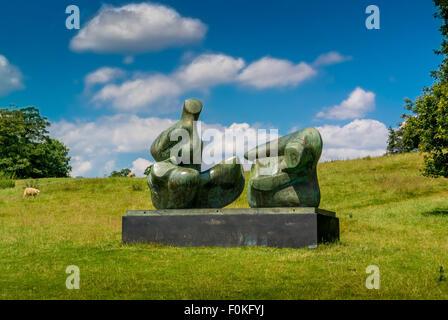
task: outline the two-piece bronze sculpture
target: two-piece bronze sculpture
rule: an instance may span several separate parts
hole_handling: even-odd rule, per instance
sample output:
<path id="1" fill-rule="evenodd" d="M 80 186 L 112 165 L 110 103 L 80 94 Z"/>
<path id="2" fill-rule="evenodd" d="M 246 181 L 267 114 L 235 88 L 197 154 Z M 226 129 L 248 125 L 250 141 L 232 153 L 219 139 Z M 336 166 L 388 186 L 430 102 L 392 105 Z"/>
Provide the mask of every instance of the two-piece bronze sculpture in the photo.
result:
<path id="1" fill-rule="evenodd" d="M 181 120 L 160 134 L 151 147 L 151 152 L 156 162 L 151 168 L 148 178 L 152 201 L 157 210 L 129 210 L 123 218 L 122 233 L 123 243 L 158 243 L 167 245 L 184 247 L 209 246 L 228 247 L 241 246 L 263 246 L 283 248 L 316 248 L 319 243 L 331 242 L 339 240 L 339 221 L 334 212 L 319 209 L 320 193 L 316 169 L 322 150 L 322 141 L 319 132 L 313 128 L 306 128 L 257 147 L 243 155 L 252 165 L 247 188 L 247 198 L 250 208 L 224 208 L 238 198 L 244 189 L 245 183 L 243 167 L 236 156 L 216 165 L 207 171 L 201 172 L 203 142 L 198 137 L 196 122 L 202 109 L 202 104 L 199 100 L 191 99 L 185 101 Z"/>
<path id="2" fill-rule="evenodd" d="M 201 159 L 203 144 L 198 137 L 195 125 L 202 110 L 202 103 L 195 99 L 189 99 L 184 102 L 181 120 L 160 134 L 151 146 L 151 154 L 157 162 L 152 166 L 148 179 L 148 184 L 151 191 L 151 196 L 154 206 L 158 209 L 217 208 L 225 207 L 237 199 L 242 192 L 245 184 L 243 167 L 236 157 L 228 159 L 204 172 L 200 173 L 201 165 L 194 160 Z M 247 197 L 250 207 L 256 208 L 285 207 L 319 207 L 320 193 L 317 175 L 317 166 L 322 150 L 322 140 L 318 131 L 313 128 L 307 128 L 277 139 L 274 144 L 271 142 L 251 150 L 244 155 L 246 159 L 255 159 L 251 171 L 247 189 Z M 271 155 L 270 146 L 277 145 L 276 156 Z"/>

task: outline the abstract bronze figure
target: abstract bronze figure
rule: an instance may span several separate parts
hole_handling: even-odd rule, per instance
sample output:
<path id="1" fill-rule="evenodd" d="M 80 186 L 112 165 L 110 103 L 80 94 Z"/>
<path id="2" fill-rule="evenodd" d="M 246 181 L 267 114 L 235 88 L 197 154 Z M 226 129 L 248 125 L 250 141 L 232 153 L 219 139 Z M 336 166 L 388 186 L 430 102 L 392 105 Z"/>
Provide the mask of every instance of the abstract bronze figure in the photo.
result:
<path id="1" fill-rule="evenodd" d="M 280 138 L 272 144 L 272 142 L 259 146 L 245 154 L 245 159 L 257 159 L 252 166 L 247 191 L 247 197 L 250 207 L 264 208 L 275 207 L 319 207 L 320 199 L 320 192 L 317 175 L 317 164 L 321 155 L 322 149 L 322 140 L 319 132 L 314 128 L 307 128 L 300 131 L 295 132 Z M 272 150 L 270 150 L 272 145 L 276 146 L 277 156 L 271 156 Z"/>
<path id="2" fill-rule="evenodd" d="M 157 162 L 152 166 L 148 178 L 148 184 L 151 191 L 152 204 L 158 209 L 214 208 L 222 208 L 236 200 L 244 189 L 245 182 L 243 168 L 236 157 L 228 159 L 201 174 L 201 159 L 203 144 L 198 137 L 195 125 L 202 109 L 202 103 L 195 99 L 189 99 L 184 102 L 181 120 L 160 134 L 151 146 L 151 154 Z"/>
<path id="3" fill-rule="evenodd" d="M 201 164 L 198 160 L 202 154 L 202 141 L 197 137 L 196 122 L 202 109 L 201 101 L 193 99 L 185 101 L 181 120 L 160 134 L 151 147 L 151 152 L 156 162 L 149 171 L 148 180 L 153 204 L 158 210 L 129 210 L 123 220 L 123 243 L 160 243 L 166 245 L 185 247 L 206 246 L 231 247 L 238 246 L 262 246 L 282 248 L 316 248 L 318 244 L 339 240 L 339 221 L 334 212 L 320 209 L 320 193 L 317 174 L 317 166 L 322 150 L 322 140 L 319 132 L 313 128 L 304 129 L 259 146 L 245 153 L 244 157 L 253 162 L 247 187 L 247 199 L 251 208 L 221 208 L 235 201 L 243 191 L 245 184 L 243 169 L 237 157 L 233 157 L 204 172 L 200 172 Z"/>

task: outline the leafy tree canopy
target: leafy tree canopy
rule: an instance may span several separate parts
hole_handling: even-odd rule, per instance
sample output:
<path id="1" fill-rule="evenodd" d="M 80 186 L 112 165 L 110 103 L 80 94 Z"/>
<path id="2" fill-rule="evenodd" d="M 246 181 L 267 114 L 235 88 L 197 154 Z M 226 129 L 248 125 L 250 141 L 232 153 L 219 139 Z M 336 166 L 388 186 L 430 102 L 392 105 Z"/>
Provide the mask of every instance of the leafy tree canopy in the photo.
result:
<path id="1" fill-rule="evenodd" d="M 401 135 L 406 144 L 417 144 L 419 150 L 425 153 L 425 161 L 424 174 L 433 177 L 441 176 L 448 177 L 448 0 L 433 0 L 438 10 L 434 17 L 442 19 L 442 25 L 440 29 L 443 38 L 441 46 L 439 50 L 435 50 L 435 53 L 443 57 L 442 63 L 437 71 L 431 72 L 436 82 L 430 87 L 425 87 L 421 96 L 414 100 L 416 101 L 406 100 L 406 108 L 412 113 L 403 115 L 405 126 Z"/>
<path id="2" fill-rule="evenodd" d="M 119 171 L 112 171 L 109 177 L 127 177 L 131 172 L 131 170 L 127 168 L 126 168 L 124 169 L 123 169 Z"/>
<path id="3" fill-rule="evenodd" d="M 69 150 L 64 144 L 57 140 L 50 138 L 48 130 L 50 123 L 46 118 L 41 116 L 39 111 L 36 107 L 14 108 L 0 109 L 0 172 L 5 175 L 21 178 L 68 177 L 71 170 L 69 163 L 71 158 L 68 155 Z"/>

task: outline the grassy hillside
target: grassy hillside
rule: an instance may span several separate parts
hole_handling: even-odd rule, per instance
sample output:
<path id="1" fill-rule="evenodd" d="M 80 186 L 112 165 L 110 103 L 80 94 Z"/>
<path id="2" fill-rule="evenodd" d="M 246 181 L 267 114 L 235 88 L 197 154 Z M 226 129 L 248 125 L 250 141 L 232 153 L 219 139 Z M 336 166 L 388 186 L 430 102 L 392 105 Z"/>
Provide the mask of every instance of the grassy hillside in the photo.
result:
<path id="1" fill-rule="evenodd" d="M 341 227 L 341 240 L 338 244 L 322 245 L 315 249 L 284 249 L 253 247 L 229 248 L 178 248 L 155 245 L 122 246 L 121 241 L 121 217 L 127 209 L 153 209 L 144 179 L 111 178 L 95 179 L 43 179 L 38 181 L 41 194 L 37 199 L 21 199 L 25 181 L 17 181 L 15 188 L 0 190 L 0 299 L 263 299 L 448 299 L 448 265 L 448 188 L 446 179 L 433 179 L 422 177 L 419 171 L 423 160 L 417 153 L 397 156 L 324 163 L 319 165 L 319 177 L 322 193 L 321 208 L 337 211 Z M 381 290 L 369 290 L 365 288 L 366 268 L 369 264 L 380 267 Z M 76 265 L 80 268 L 81 290 L 67 290 L 65 285 L 67 265 Z M 244 192 L 232 207 L 247 207 Z"/>

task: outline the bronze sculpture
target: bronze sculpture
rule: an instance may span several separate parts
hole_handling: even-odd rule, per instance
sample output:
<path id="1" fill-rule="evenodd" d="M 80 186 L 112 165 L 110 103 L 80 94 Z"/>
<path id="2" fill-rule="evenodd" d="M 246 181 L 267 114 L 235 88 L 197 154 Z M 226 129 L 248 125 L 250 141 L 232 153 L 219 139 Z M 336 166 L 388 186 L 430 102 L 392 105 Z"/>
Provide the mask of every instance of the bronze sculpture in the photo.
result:
<path id="1" fill-rule="evenodd" d="M 320 202 L 320 192 L 317 175 L 317 164 L 320 158 L 322 150 L 322 140 L 319 132 L 314 128 L 307 128 L 280 138 L 273 144 L 277 146 L 278 156 L 272 157 L 270 148 L 272 142 L 259 146 L 245 154 L 245 159 L 257 159 L 252 166 L 247 191 L 247 197 L 250 207 L 318 207 Z M 262 168 L 264 172 L 260 173 Z"/>
<path id="2" fill-rule="evenodd" d="M 202 103 L 196 99 L 189 99 L 184 102 L 182 117 L 179 121 L 159 135 L 151 146 L 151 153 L 156 162 L 151 168 L 148 178 L 148 185 L 151 190 L 152 202 L 157 209 L 218 208 L 225 207 L 237 199 L 242 192 L 245 184 L 243 168 L 237 156 L 221 162 L 207 171 L 201 172 L 201 159 L 203 144 L 197 133 L 196 123 L 202 110 Z M 320 192 L 317 175 L 317 164 L 320 158 L 322 150 L 322 140 L 319 132 L 314 128 L 306 128 L 255 148 L 245 154 L 245 159 L 254 160 L 251 170 L 247 190 L 247 199 L 250 207 L 264 208 L 277 207 L 318 207 L 320 202 Z M 275 145 L 275 150 L 270 146 Z"/>
<path id="3" fill-rule="evenodd" d="M 195 125 L 202 110 L 202 103 L 195 99 L 189 99 L 184 102 L 181 120 L 160 134 L 151 146 L 151 153 L 157 162 L 152 167 L 148 176 L 148 184 L 151 191 L 152 202 L 157 209 L 207 208 L 223 208 L 237 199 L 243 190 L 245 184 L 243 167 L 239 162 L 237 157 L 230 158 L 204 172 L 200 172 L 201 167 L 200 160 L 203 144 L 197 136 Z"/>

